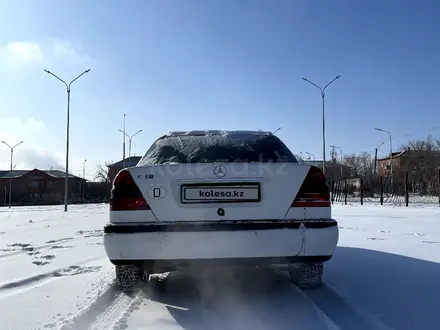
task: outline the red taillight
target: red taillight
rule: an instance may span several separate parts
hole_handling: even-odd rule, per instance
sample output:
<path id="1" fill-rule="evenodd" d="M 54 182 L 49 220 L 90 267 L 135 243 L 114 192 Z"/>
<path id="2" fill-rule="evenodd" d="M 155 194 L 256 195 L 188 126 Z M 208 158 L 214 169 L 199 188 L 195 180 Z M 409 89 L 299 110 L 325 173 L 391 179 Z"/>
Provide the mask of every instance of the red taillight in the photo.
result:
<path id="1" fill-rule="evenodd" d="M 115 178 L 111 192 L 110 205 L 110 211 L 119 211 L 142 210 L 151 210 L 148 204 L 145 200 L 141 192 L 128 171 L 123 169 Z"/>
<path id="2" fill-rule="evenodd" d="M 317 167 L 312 166 L 309 171 L 296 197 L 291 206 L 292 207 L 330 207 L 330 196 L 329 187 L 326 180 L 325 176 L 321 170 Z"/>

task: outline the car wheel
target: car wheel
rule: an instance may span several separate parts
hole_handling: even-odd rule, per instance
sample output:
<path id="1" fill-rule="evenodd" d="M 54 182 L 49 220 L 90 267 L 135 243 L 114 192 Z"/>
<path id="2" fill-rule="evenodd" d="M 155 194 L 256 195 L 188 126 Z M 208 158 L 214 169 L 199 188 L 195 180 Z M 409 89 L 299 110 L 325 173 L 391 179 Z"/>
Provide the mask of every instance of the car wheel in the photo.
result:
<path id="1" fill-rule="evenodd" d="M 288 271 L 290 281 L 298 287 L 302 289 L 314 288 L 319 286 L 322 284 L 323 270 L 323 262 L 317 263 L 309 263 L 301 264 L 301 266 L 295 269 L 290 270 Z"/>
<path id="2" fill-rule="evenodd" d="M 116 279 L 116 283 L 119 289 L 125 292 L 133 292 L 134 288 L 135 288 L 137 283 L 141 280 L 142 276 L 142 270 L 139 266 L 133 265 L 115 265 Z"/>

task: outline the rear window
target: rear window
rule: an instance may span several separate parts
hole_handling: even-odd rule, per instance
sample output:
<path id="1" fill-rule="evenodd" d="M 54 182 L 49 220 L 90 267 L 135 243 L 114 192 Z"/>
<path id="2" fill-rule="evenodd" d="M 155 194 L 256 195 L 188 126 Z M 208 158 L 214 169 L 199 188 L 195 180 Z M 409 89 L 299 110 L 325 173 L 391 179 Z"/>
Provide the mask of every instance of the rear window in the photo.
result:
<path id="1" fill-rule="evenodd" d="M 298 161 L 288 148 L 279 138 L 274 135 L 265 134 L 256 132 L 228 132 L 223 134 L 207 135 L 189 135 L 167 136 L 157 139 L 137 165 L 148 165 L 172 163 L 202 163 L 225 162 L 272 162 L 297 163 Z"/>

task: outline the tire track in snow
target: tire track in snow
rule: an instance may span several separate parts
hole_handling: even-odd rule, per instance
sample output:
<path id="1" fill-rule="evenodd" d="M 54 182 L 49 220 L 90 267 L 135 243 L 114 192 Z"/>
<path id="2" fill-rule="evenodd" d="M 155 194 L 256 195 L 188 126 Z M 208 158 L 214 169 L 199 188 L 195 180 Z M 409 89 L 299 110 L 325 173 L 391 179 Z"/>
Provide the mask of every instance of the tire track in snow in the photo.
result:
<path id="1" fill-rule="evenodd" d="M 297 329 L 342 330 L 301 291 L 291 284 L 284 272 L 269 270 L 264 271 L 260 270 L 262 274 L 261 279 L 253 283 L 249 284 L 251 291 L 246 290 L 238 292 L 236 303 L 238 308 L 240 308 L 248 314 L 247 320 L 237 329 L 293 329 Z M 255 281 L 256 277 L 251 277 Z M 218 329 L 222 327 L 214 327 Z"/>
<path id="2" fill-rule="evenodd" d="M 46 244 L 35 246 L 29 243 L 24 244 L 22 243 L 15 243 L 8 246 L 16 249 L 10 251 L 12 252 L 5 253 L 0 255 L 0 260 L 10 258 L 19 255 L 24 254 L 28 254 L 29 252 L 38 251 L 53 247 L 67 242 L 71 243 L 82 239 L 83 237 L 74 238 L 72 237 L 68 237 L 60 239 L 47 241 Z M 6 249 L 1 249 L 4 251 L 8 251 L 6 247 Z"/>
<path id="3" fill-rule="evenodd" d="M 337 324 L 322 310 L 319 307 L 313 300 L 309 298 L 307 294 L 306 294 L 301 290 L 293 284 L 292 283 L 291 288 L 295 291 L 311 304 L 315 310 L 318 316 L 326 325 L 328 329 L 329 330 L 342 330 L 342 328 Z"/>
<path id="4" fill-rule="evenodd" d="M 39 221 L 34 221 L 26 223 L 17 224 L 16 227 L 13 227 L 7 228 L 7 234 L 16 234 L 22 232 L 29 232 L 30 230 L 34 231 L 47 230 L 47 228 L 52 228 L 56 227 L 50 224 L 46 224 L 48 223 L 46 222 L 55 223 L 57 228 L 63 227 L 67 227 L 69 224 L 69 220 L 61 220 L 58 218 L 53 218 L 55 219 L 51 219 Z"/>
<path id="5" fill-rule="evenodd" d="M 133 311 L 139 308 L 143 300 L 139 293 L 133 297 L 128 296 L 122 293 L 120 293 L 119 297 L 115 303 L 108 307 L 104 313 L 99 314 L 95 321 L 90 325 L 89 329 L 98 330 L 119 329 L 123 329 L 127 328 L 127 321 Z"/>
<path id="6" fill-rule="evenodd" d="M 343 296 L 328 284 L 318 289 L 302 290 L 279 277 L 273 280 L 264 276 L 248 286 L 245 280 L 240 283 L 218 283 L 207 282 L 208 286 L 220 284 L 220 290 L 215 286 L 208 289 L 204 285 L 196 296 L 185 298 L 189 292 L 185 280 L 171 280 L 165 291 L 154 289 L 154 285 L 143 286 L 131 296 L 121 292 L 114 286 L 113 273 L 109 273 L 107 277 L 98 283 L 98 290 L 94 288 L 95 297 L 89 297 L 89 303 L 83 304 L 77 314 L 69 320 L 58 323 L 62 330 L 78 330 L 89 329 L 100 330 L 129 328 L 131 314 L 144 303 L 147 313 L 140 311 L 138 313 L 147 317 L 153 306 L 162 305 L 168 309 L 177 326 L 201 329 L 278 329 L 291 329 L 297 326 L 303 329 L 320 329 L 324 326 L 327 330 L 392 330 L 369 312 L 358 306 L 348 298 Z M 177 314 L 171 303 L 191 307 Z M 204 282 L 202 277 L 197 281 Z"/>
<path id="7" fill-rule="evenodd" d="M 128 295 L 118 290 L 113 282 L 114 274 L 111 272 L 111 276 L 104 280 L 100 288 L 105 288 L 103 292 L 97 295 L 90 304 L 83 306 L 73 318 L 63 324 L 60 330 L 81 330 L 85 329 L 102 330 L 107 330 L 112 328 L 119 323 L 125 323 L 126 318 L 129 317 L 130 309 L 140 304 L 142 299 L 139 292 Z"/>
<path id="8" fill-rule="evenodd" d="M 98 238 L 103 236 L 103 230 L 80 230 L 75 233 L 76 237 L 66 237 L 47 241 L 46 244 L 41 245 L 37 246 L 33 246 L 32 243 L 17 243 L 9 244 L 6 248 L 0 249 L 0 251 L 8 252 L 9 253 L 0 254 L 0 260 L 24 254 L 34 254 L 38 251 L 43 250 L 49 248 L 71 248 L 75 246 L 63 246 L 60 244 L 66 243 L 70 243 L 90 238 Z"/>
<path id="9" fill-rule="evenodd" d="M 146 303 L 145 310 L 141 310 L 132 314 L 126 325 L 136 327 L 142 324 L 150 324 L 144 329 L 156 329 L 154 322 L 159 322 L 156 328 L 173 329 L 205 329 L 218 330 L 222 329 L 241 330 L 249 329 L 260 330 L 271 329 L 276 330 L 297 329 L 312 330 L 340 330 L 319 308 L 298 290 L 293 290 L 287 277 L 280 272 L 253 270 L 236 270 L 225 269 L 186 275 L 170 273 L 169 277 L 164 280 L 162 284 L 151 282 L 148 291 L 143 293 Z"/>
<path id="10" fill-rule="evenodd" d="M 97 271 L 101 268 L 96 266 L 84 267 L 80 266 L 99 259 L 103 259 L 106 257 L 101 256 L 99 257 L 90 258 L 71 266 L 61 268 L 44 273 L 38 274 L 37 275 L 21 279 L 16 281 L 5 283 L 0 286 L 0 299 L 3 299 L 12 295 L 18 294 L 38 287 L 62 277 L 67 276 L 72 276 L 79 275 L 84 273 Z"/>
<path id="11" fill-rule="evenodd" d="M 322 287 L 311 290 L 301 290 L 293 285 L 294 289 L 302 292 L 302 294 L 310 299 L 323 313 L 327 315 L 340 330 L 350 330 L 354 329 L 359 330 L 394 330 L 394 329 L 385 324 L 367 310 L 359 306 L 350 298 L 341 294 L 327 282 Z"/>
<path id="12" fill-rule="evenodd" d="M 156 279 L 152 279 L 148 286 L 144 285 L 132 295 L 128 295 L 119 291 L 111 280 L 105 280 L 107 287 L 101 285 L 103 292 L 95 297 L 94 301 L 84 306 L 73 318 L 61 325 L 61 330 L 80 330 L 91 329 L 96 330 L 125 329 L 142 324 L 148 329 L 155 329 L 163 326 L 167 329 L 238 329 L 253 329 L 257 330 L 274 329 L 289 329 L 296 328 L 312 330 L 324 329 L 339 330 L 313 303 L 298 290 L 292 290 L 287 279 L 279 274 L 271 277 L 260 276 L 256 283 L 244 278 L 237 280 L 232 273 L 230 277 L 214 280 L 199 274 L 191 278 L 187 278 L 179 276 L 166 280 L 160 285 Z M 132 317 L 136 318 L 140 323 L 131 324 Z M 160 314 L 155 316 L 155 311 Z"/>

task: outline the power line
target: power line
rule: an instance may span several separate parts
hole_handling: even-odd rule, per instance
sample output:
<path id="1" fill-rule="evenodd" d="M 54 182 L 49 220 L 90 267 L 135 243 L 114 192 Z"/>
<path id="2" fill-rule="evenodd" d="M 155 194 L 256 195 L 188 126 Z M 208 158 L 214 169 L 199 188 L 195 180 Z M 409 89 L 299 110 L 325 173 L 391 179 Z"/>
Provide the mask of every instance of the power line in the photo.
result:
<path id="1" fill-rule="evenodd" d="M 399 136 L 397 136 L 392 140 L 399 138 L 405 137 L 409 137 L 417 135 L 424 133 L 425 133 L 435 130 L 440 129 L 440 126 L 436 126 L 436 127 L 431 128 L 427 130 L 420 131 L 415 133 L 404 134 Z"/>
<path id="2" fill-rule="evenodd" d="M 425 133 L 427 133 L 435 130 L 440 129 L 440 126 L 436 126 L 429 129 L 413 133 L 407 133 L 393 137 L 392 136 L 392 141 L 406 137 L 410 137 Z M 387 142 L 384 140 L 377 143 L 372 144 L 366 147 L 359 150 L 360 151 L 367 151 L 375 149 L 378 144 Z"/>

